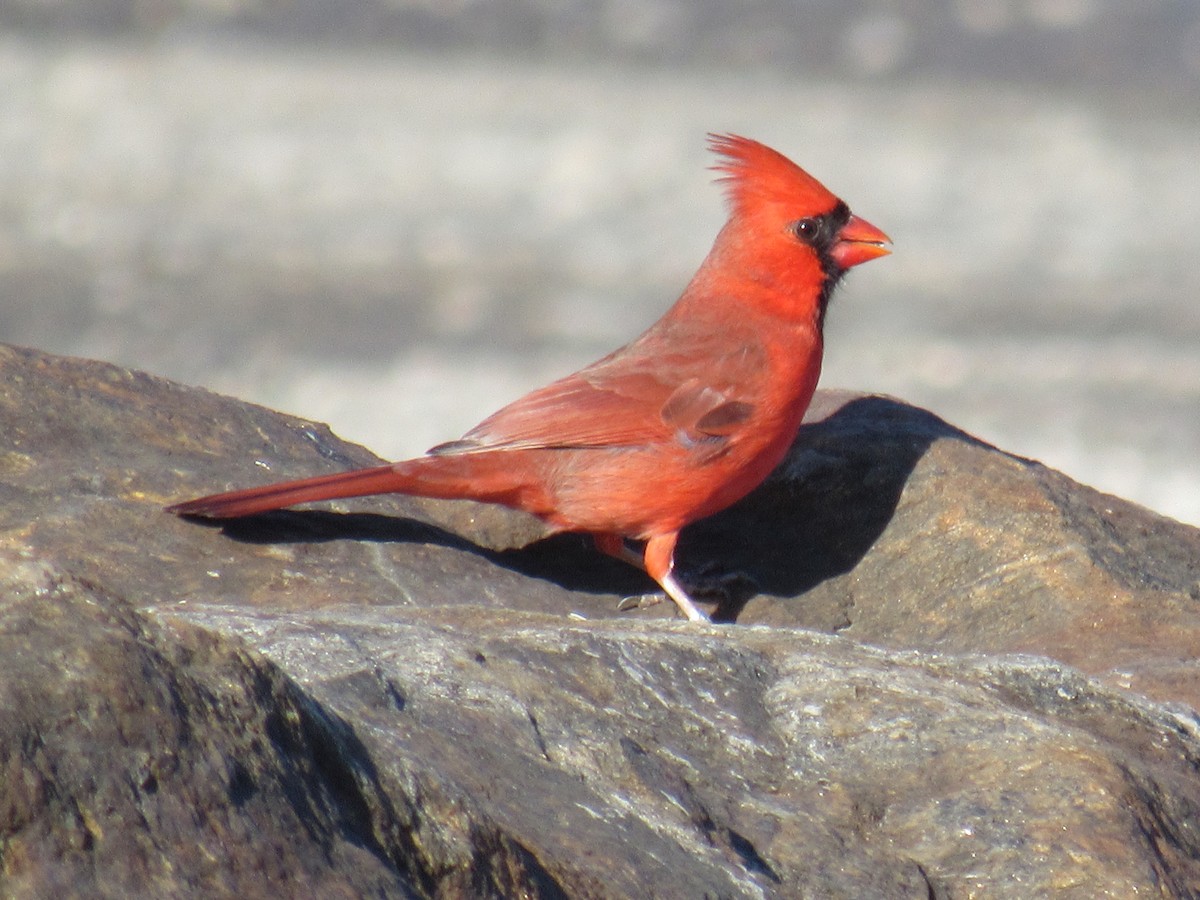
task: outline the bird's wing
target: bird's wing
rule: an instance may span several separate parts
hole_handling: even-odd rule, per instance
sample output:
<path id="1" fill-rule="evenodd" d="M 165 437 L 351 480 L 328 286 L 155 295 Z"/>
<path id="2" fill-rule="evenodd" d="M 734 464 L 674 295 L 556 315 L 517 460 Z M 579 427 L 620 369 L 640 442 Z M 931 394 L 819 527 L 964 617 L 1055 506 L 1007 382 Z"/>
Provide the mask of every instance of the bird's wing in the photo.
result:
<path id="1" fill-rule="evenodd" d="M 490 416 L 457 441 L 437 446 L 429 452 L 439 454 L 501 449 L 594 448 L 644 445 L 672 441 L 715 449 L 753 415 L 759 386 L 767 376 L 765 351 L 752 332 L 731 335 L 730 329 L 700 331 L 683 325 L 667 334 L 653 332 L 578 372 L 528 394 Z"/>

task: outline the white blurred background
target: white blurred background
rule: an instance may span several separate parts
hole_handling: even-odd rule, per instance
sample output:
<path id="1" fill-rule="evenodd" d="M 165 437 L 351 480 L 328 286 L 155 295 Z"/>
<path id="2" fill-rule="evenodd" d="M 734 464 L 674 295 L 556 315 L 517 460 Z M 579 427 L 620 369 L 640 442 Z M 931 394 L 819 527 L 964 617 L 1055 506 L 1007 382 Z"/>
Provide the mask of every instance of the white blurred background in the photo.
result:
<path id="1" fill-rule="evenodd" d="M 1119 3 L 1106 0 L 684 4 L 663 0 L 584 3 L 184 0 L 0 3 L 0 340 L 126 364 L 319 420 L 390 459 L 456 436 L 515 395 L 591 360 L 633 337 L 676 298 L 724 219 L 704 145 L 705 131 L 735 131 L 763 140 L 798 161 L 895 240 L 894 255 L 850 273 L 830 312 L 824 385 L 889 393 L 927 408 L 985 439 L 1185 521 L 1200 521 L 1200 3 Z"/>

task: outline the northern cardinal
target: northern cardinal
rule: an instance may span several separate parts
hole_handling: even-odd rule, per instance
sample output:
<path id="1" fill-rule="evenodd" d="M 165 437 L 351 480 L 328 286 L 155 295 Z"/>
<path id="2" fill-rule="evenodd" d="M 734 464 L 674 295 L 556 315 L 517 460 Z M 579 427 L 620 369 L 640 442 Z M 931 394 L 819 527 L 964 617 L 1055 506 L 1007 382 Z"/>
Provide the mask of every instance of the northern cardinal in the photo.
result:
<path id="1" fill-rule="evenodd" d="M 634 341 L 581 370 L 532 392 L 494 413 L 458 440 L 435 446 L 424 456 L 392 464 L 208 496 L 168 507 L 175 514 L 221 518 L 239 517 L 310 501 L 388 493 L 485 501 L 527 510 L 557 530 L 591 533 L 599 550 L 642 566 L 691 621 L 707 621 L 672 572 L 679 530 L 734 503 L 760 484 L 783 457 L 795 437 L 818 380 L 823 354 L 823 321 L 832 290 L 846 269 L 887 254 L 889 238 L 784 156 L 756 141 L 733 135 L 709 135 L 730 203 L 730 215 L 705 260 L 673 308 Z M 640 557 L 625 540 L 645 541 Z"/>

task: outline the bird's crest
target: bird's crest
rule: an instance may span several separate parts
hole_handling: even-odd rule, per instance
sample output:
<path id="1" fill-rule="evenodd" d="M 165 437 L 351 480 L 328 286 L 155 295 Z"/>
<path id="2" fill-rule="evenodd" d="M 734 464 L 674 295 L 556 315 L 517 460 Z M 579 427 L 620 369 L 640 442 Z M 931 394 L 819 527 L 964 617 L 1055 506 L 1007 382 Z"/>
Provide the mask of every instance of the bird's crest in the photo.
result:
<path id="1" fill-rule="evenodd" d="M 832 209 L 839 200 L 819 182 L 780 153 L 754 140 L 731 134 L 709 134 L 709 148 L 722 159 L 711 168 L 724 174 L 718 179 L 724 186 L 735 213 L 746 213 L 764 204 L 784 204 L 806 215 L 817 214 Z"/>

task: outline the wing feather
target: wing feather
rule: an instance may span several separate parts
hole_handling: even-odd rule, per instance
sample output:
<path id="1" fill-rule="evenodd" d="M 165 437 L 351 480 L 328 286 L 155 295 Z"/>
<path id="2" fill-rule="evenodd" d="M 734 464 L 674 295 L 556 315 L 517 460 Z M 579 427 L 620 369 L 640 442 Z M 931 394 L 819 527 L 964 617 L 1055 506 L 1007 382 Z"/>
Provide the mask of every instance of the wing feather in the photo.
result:
<path id="1" fill-rule="evenodd" d="M 766 378 L 766 352 L 751 330 L 732 339 L 728 329 L 719 334 L 680 324 L 669 337 L 650 333 L 592 365 L 526 395 L 488 417 L 460 439 L 434 448 L 433 453 L 464 453 L 503 449 L 599 448 L 681 442 L 686 445 L 726 438 L 753 416 L 759 384 Z"/>

